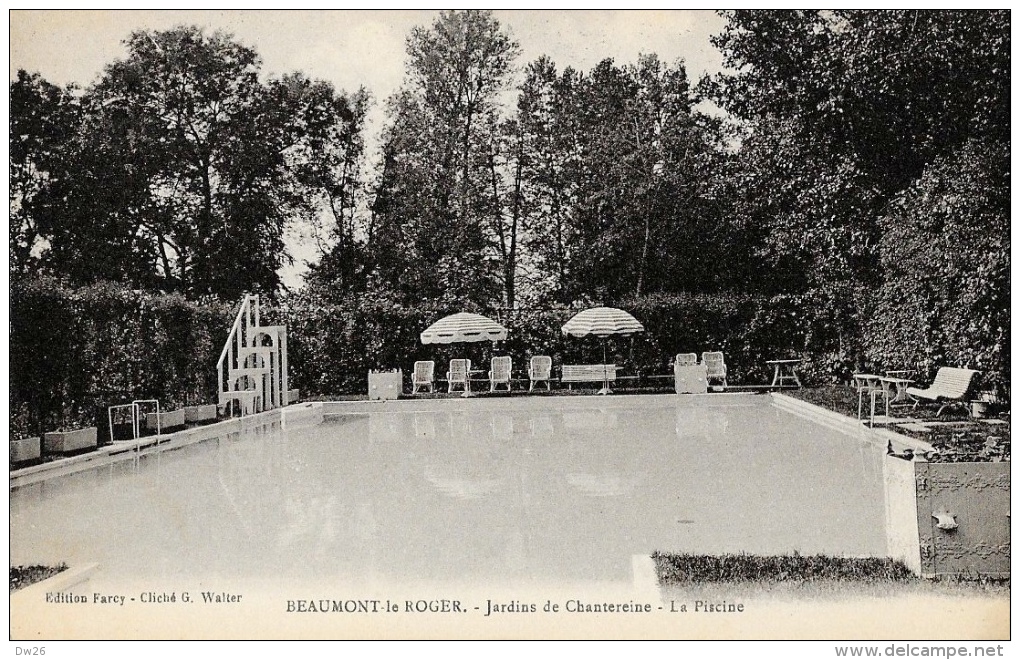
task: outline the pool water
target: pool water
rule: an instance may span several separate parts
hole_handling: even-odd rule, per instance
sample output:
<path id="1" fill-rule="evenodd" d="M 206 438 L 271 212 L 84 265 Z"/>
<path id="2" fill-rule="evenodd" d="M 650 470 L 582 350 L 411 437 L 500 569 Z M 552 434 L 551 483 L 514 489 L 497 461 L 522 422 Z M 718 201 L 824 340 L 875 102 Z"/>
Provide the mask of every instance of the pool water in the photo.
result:
<path id="1" fill-rule="evenodd" d="M 702 553 L 887 555 L 881 445 L 830 429 L 776 408 L 767 395 L 552 397 L 394 402 L 369 413 L 329 415 L 320 423 L 283 427 L 278 424 L 11 490 L 11 564 L 98 562 L 94 581 L 238 578 L 381 580 L 403 584 L 461 582 L 535 584 L 551 582 L 628 583 L 633 580 L 632 558 L 657 551 Z"/>

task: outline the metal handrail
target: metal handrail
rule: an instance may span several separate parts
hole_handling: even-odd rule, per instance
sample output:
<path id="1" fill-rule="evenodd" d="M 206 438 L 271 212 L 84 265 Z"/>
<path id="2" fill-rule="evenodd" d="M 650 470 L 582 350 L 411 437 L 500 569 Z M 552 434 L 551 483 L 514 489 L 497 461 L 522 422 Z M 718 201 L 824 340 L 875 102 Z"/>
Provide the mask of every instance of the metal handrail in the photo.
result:
<path id="1" fill-rule="evenodd" d="M 114 437 L 112 415 L 113 410 L 118 409 L 127 408 L 131 408 L 131 419 L 132 423 L 133 439 L 137 440 L 139 437 L 138 407 L 136 403 L 131 403 L 127 404 L 119 404 L 108 407 L 108 420 L 111 445 L 115 441 Z"/>
<path id="2" fill-rule="evenodd" d="M 217 363 L 218 380 L 217 391 L 223 391 L 224 381 L 223 364 L 229 353 L 232 344 L 236 341 L 242 322 L 250 313 L 251 309 L 251 302 L 254 297 L 256 303 L 255 316 L 257 325 L 259 312 L 258 311 L 257 296 L 245 295 L 238 313 L 234 321 L 220 356 Z"/>
<path id="3" fill-rule="evenodd" d="M 245 368 L 247 357 L 242 359 L 242 354 L 245 349 L 259 347 L 252 332 L 262 330 L 261 321 L 260 299 L 258 294 L 245 294 L 217 362 L 217 387 L 218 395 L 222 396 L 235 390 L 236 382 L 229 378 L 225 370 L 232 372 L 236 368 Z M 272 352 L 269 360 L 262 359 L 263 367 L 269 369 L 270 386 L 268 390 L 268 398 L 263 397 L 261 405 L 270 408 L 286 406 L 289 389 L 286 328 L 281 331 L 272 335 Z"/>
<path id="4" fill-rule="evenodd" d="M 155 399 L 148 399 L 144 400 L 135 400 L 131 403 L 134 405 L 140 410 L 138 404 L 147 403 L 154 403 L 156 410 L 156 428 L 157 446 L 159 443 L 159 437 L 161 434 L 161 429 L 160 408 L 159 401 Z"/>

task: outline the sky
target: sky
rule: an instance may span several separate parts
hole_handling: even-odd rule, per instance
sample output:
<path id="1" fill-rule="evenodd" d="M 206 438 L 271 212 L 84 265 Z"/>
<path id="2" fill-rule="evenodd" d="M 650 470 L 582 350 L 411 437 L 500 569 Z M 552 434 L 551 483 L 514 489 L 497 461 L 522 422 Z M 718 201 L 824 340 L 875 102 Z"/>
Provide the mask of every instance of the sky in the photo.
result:
<path id="1" fill-rule="evenodd" d="M 13 81 L 19 68 L 38 73 L 52 84 L 87 86 L 99 77 L 106 65 L 127 55 L 123 42 L 135 29 L 166 29 L 185 24 L 231 33 L 237 41 L 254 48 L 262 58 L 264 75 L 277 76 L 294 71 L 333 83 L 337 88 L 352 92 L 363 86 L 370 91 L 377 104 L 370 116 L 368 144 L 374 144 L 381 126 L 381 103 L 400 86 L 404 74 L 405 38 L 415 26 L 429 27 L 438 16 L 439 11 L 401 10 L 208 10 L 49 10 L 45 11 L 14 10 L 10 11 L 10 76 Z M 711 11 L 647 10 L 500 10 L 493 14 L 521 45 L 520 66 L 547 54 L 560 70 L 569 66 L 587 72 L 607 56 L 620 64 L 634 63 L 642 53 L 655 53 L 667 63 L 683 59 L 692 80 L 722 68 L 721 54 L 709 43 L 710 36 L 721 31 L 725 21 Z M 315 257 L 306 240 L 293 233 L 288 242 L 297 263 L 282 273 L 287 286 L 299 285 L 303 260 Z"/>

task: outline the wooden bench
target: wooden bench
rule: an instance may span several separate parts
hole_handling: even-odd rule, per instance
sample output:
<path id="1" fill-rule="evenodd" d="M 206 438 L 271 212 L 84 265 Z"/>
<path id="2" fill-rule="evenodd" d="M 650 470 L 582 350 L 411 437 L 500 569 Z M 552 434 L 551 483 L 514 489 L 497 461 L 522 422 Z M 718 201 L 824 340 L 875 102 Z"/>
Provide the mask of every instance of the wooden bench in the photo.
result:
<path id="1" fill-rule="evenodd" d="M 599 365 L 563 365 L 561 368 L 561 382 L 565 383 L 582 382 L 615 382 L 617 378 L 615 364 L 609 365 Z"/>
<path id="2" fill-rule="evenodd" d="M 942 401 L 947 402 L 936 412 L 937 417 L 947 406 L 959 404 L 966 405 L 965 398 L 971 386 L 974 376 L 979 372 L 969 369 L 946 367 L 940 367 L 934 379 L 929 387 L 925 389 L 908 387 L 905 393 L 918 399 L 926 399 L 936 403 Z"/>

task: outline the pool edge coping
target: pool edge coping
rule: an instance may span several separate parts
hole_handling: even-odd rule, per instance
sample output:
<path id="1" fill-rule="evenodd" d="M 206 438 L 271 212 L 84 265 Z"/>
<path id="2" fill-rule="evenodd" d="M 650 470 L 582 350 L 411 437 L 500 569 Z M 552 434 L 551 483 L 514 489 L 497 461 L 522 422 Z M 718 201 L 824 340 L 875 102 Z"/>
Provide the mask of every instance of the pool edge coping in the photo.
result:
<path id="1" fill-rule="evenodd" d="M 915 477 L 915 464 L 926 460 L 918 454 L 935 449 L 929 443 L 885 429 L 870 428 L 862 421 L 799 399 L 778 393 L 772 393 L 773 401 L 778 408 L 850 434 L 870 433 L 873 438 L 885 443 L 902 452 L 905 447 L 914 450 L 914 456 L 905 461 L 898 456 L 891 456 L 889 451 L 884 452 L 882 464 L 884 488 L 887 544 L 888 556 L 901 561 L 916 576 L 923 576 L 920 548 L 920 535 L 916 516 L 917 496 Z"/>
<path id="2" fill-rule="evenodd" d="M 858 433 L 862 431 L 870 431 L 872 435 L 884 440 L 894 442 L 899 445 L 898 449 L 909 448 L 916 453 L 921 452 L 930 452 L 935 449 L 930 443 L 884 428 L 868 427 L 864 422 L 806 401 L 775 392 L 769 393 L 777 407 L 795 414 L 800 414 L 816 421 L 824 420 L 849 433 Z"/>
<path id="3" fill-rule="evenodd" d="M 291 406 L 287 407 L 224 420 L 184 429 L 171 433 L 149 436 L 107 444 L 94 451 L 56 459 L 9 472 L 9 490 L 45 481 L 49 479 L 73 474 L 97 467 L 118 463 L 138 457 L 143 449 L 153 449 L 160 451 L 180 448 L 201 442 L 221 438 L 228 434 L 284 419 L 284 414 Z M 293 404 L 294 409 L 307 407 L 307 404 Z"/>

